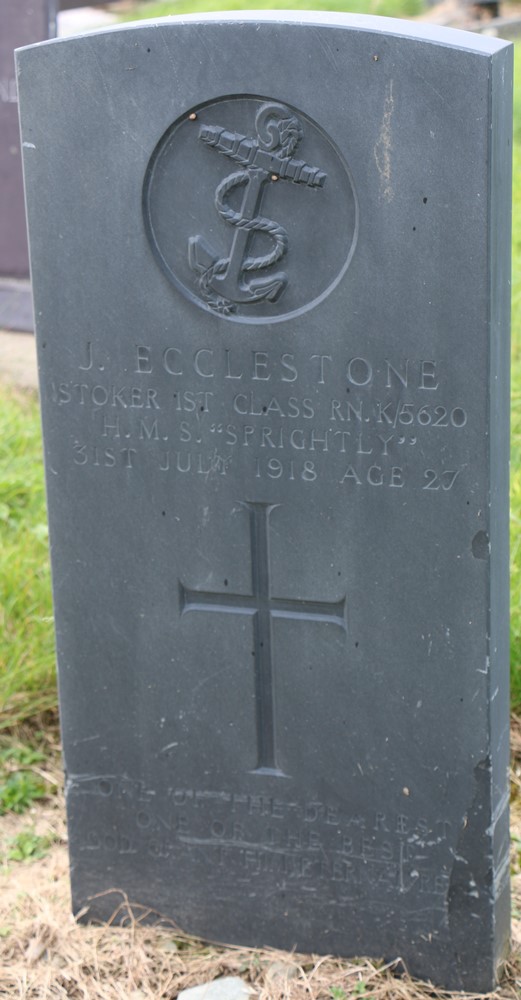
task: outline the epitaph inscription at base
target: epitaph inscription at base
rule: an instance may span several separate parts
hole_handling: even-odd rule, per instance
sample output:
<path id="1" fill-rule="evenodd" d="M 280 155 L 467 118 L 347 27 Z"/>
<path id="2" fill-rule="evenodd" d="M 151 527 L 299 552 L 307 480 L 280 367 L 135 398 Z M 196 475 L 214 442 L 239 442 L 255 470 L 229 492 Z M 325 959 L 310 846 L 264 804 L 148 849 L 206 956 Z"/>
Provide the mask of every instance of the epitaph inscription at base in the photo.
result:
<path id="1" fill-rule="evenodd" d="M 89 919 L 110 918 L 122 897 L 172 918 L 188 932 L 225 942 L 394 959 L 444 988 L 491 990 L 508 945 L 508 275 L 511 46 L 497 40 L 402 22 L 332 15 L 173 18 L 20 51 L 21 110 L 42 398 L 74 910 Z"/>

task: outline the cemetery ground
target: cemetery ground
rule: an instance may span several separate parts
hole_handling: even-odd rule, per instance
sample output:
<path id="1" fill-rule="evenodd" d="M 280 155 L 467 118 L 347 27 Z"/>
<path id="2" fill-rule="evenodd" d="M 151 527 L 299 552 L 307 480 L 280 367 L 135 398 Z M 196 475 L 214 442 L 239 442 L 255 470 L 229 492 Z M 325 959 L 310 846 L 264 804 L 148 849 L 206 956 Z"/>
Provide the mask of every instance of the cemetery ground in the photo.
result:
<path id="1" fill-rule="evenodd" d="M 173 924 L 136 906 L 115 890 L 113 920 L 102 926 L 77 925 L 70 912 L 67 843 L 57 718 L 49 711 L 6 733 L 0 744 L 0 997 L 39 1000 L 64 997 L 73 1000 L 174 1000 L 182 990 L 228 976 L 243 982 L 246 992 L 235 1000 L 302 1000 L 416 1000 L 488 997 L 498 1000 L 518 1000 L 521 995 L 521 721 L 513 717 L 512 738 L 512 953 L 500 987 L 490 994 L 449 993 L 409 978 L 398 960 L 391 964 L 363 959 L 347 960 L 258 949 L 219 947 L 184 936 Z M 220 1000 L 233 1000 L 223 994 Z"/>
<path id="2" fill-rule="evenodd" d="M 130 908 L 131 901 L 114 892 L 114 921 L 101 927 L 76 925 L 70 913 L 69 884 L 56 697 L 47 536 L 37 397 L 15 371 L 0 389 L 0 536 L 3 544 L 0 565 L 0 996 L 44 1000 L 48 997 L 94 1000 L 173 1000 L 182 989 L 225 976 L 238 976 L 259 1000 L 348 1000 L 351 996 L 369 1000 L 411 1000 L 452 995 L 410 980 L 398 964 L 390 967 L 363 959 L 350 961 L 240 948 L 220 948 L 187 938 L 168 922 L 154 927 L 155 915 Z M 491 996 L 504 1000 L 521 997 L 521 278 L 521 49 L 518 45 L 514 161 L 512 440 L 511 578 L 512 582 L 512 821 L 513 953 L 502 984 Z"/>

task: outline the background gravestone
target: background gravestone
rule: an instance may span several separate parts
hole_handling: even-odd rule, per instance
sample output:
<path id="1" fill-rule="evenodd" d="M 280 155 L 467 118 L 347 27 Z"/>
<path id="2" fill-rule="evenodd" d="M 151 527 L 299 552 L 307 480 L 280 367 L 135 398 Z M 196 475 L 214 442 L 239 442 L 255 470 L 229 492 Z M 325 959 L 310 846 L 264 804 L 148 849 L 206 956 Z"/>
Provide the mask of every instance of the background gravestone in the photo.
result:
<path id="1" fill-rule="evenodd" d="M 498 40 L 384 19 L 302 14 L 174 19 L 20 51 L 21 108 L 45 439 L 74 909 L 107 918 L 120 902 L 113 889 L 172 917 L 189 932 L 229 942 L 404 959 L 410 970 L 451 988 L 490 990 L 508 943 L 508 294 L 511 47 Z"/>
<path id="2" fill-rule="evenodd" d="M 0 230 L 0 275 L 19 278 L 27 277 L 29 273 L 25 218 L 15 71 L 13 50 L 17 47 L 46 39 L 54 35 L 56 28 L 56 12 L 53 0 L 34 0 L 30 3 L 22 3 L 18 0 L 2 0 L 0 13 L 0 216 L 2 223 Z"/>
<path id="3" fill-rule="evenodd" d="M 29 3 L 18 0 L 2 0 L 0 7 L 0 254 L 0 326 L 32 330 L 33 322 L 29 288 L 19 283 L 17 279 L 29 278 L 29 267 L 24 200 L 14 57 L 14 48 L 53 37 L 56 32 L 56 12 L 54 0 L 33 0 Z"/>

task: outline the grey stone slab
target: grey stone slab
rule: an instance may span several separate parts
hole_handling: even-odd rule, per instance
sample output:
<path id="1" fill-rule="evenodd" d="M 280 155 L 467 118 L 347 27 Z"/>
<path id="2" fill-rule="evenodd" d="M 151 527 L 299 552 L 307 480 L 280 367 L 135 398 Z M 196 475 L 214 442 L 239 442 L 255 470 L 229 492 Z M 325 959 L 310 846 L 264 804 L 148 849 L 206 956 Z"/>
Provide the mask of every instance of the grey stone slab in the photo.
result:
<path id="1" fill-rule="evenodd" d="M 34 323 L 31 286 L 29 280 L 0 278 L 0 329 L 31 332 L 34 330 Z"/>
<path id="2" fill-rule="evenodd" d="M 55 0 L 36 0 L 30 3 L 22 3 L 18 0 L 2 0 L 0 7 L 0 234 L 0 275 L 23 279 L 29 275 L 29 269 L 24 202 L 14 57 L 14 48 L 49 38 L 55 34 Z"/>
<path id="3" fill-rule="evenodd" d="M 491 22 L 479 25 L 475 29 L 489 36 L 501 38 L 509 40 L 517 40 L 521 35 L 521 17 L 498 17 Z"/>
<path id="4" fill-rule="evenodd" d="M 452 989 L 490 990 L 508 943 L 508 352 L 511 45 L 481 36 L 398 21 L 336 15 L 268 14 L 169 19 L 36 46 L 19 52 L 19 80 L 45 443 L 74 909 L 94 919 L 111 916 L 124 890 L 130 900 L 170 916 L 187 931 L 216 940 L 349 955 L 401 956 L 411 971 Z"/>

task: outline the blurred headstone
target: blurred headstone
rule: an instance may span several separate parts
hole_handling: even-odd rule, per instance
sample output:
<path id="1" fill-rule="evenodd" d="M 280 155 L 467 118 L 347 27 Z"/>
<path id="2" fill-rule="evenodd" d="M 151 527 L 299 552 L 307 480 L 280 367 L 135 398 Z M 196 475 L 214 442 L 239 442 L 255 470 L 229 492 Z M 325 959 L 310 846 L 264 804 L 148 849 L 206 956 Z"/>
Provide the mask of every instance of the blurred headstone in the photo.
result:
<path id="1" fill-rule="evenodd" d="M 32 311 L 29 286 L 23 279 L 29 279 L 29 269 L 17 101 L 17 89 L 14 59 L 14 48 L 51 38 L 56 34 L 56 0 L 1 0 L 0 7 L 0 258 L 0 327 L 27 329 L 32 326 Z"/>

